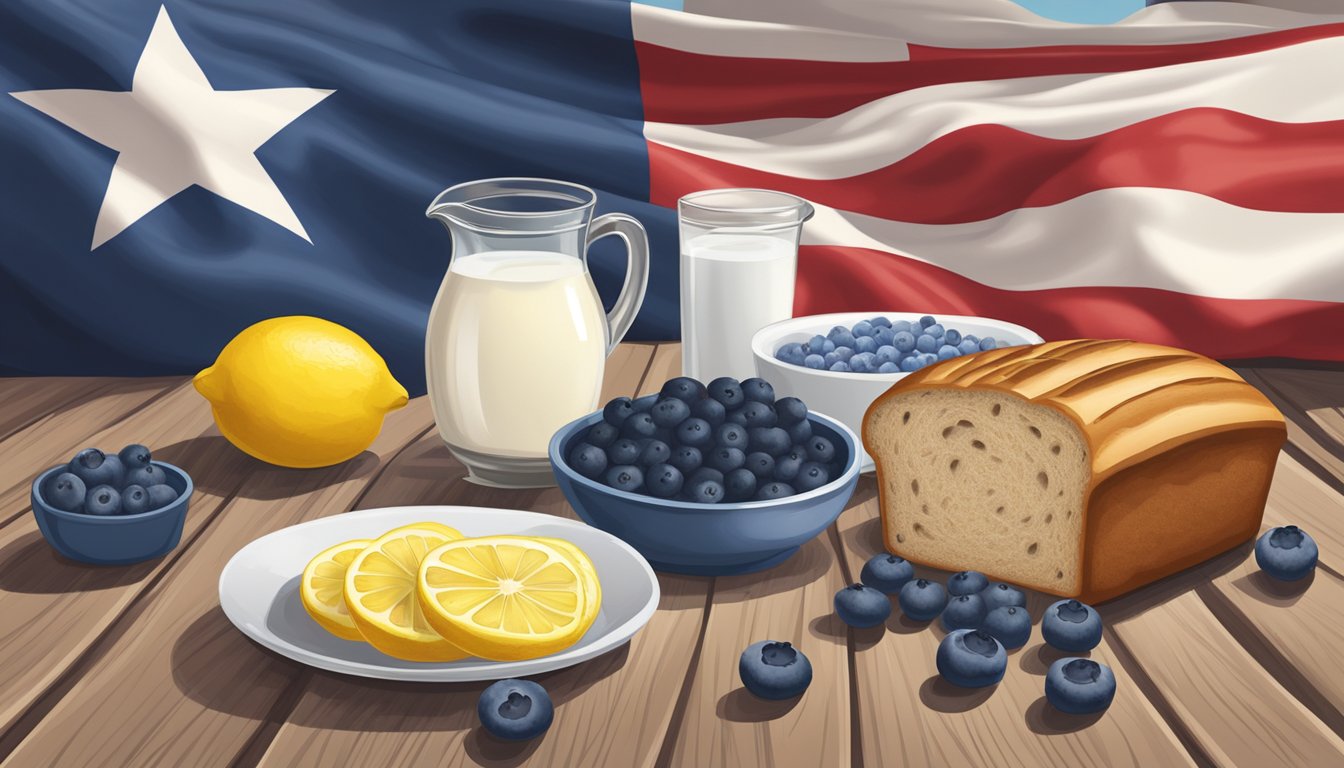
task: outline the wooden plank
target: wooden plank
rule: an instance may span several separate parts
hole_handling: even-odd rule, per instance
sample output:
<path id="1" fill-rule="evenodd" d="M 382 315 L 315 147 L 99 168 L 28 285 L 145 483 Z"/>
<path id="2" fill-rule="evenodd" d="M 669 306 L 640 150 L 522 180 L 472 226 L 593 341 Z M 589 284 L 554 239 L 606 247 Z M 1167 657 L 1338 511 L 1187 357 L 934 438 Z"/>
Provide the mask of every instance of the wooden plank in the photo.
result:
<path id="1" fill-rule="evenodd" d="M 681 375 L 681 346 L 678 342 L 658 345 L 652 359 L 639 394 L 644 395 L 658 392 L 666 381 Z"/>
<path id="2" fill-rule="evenodd" d="M 884 629 L 853 630 L 854 666 L 858 689 L 856 718 L 865 762 L 878 765 L 929 766 L 933 765 L 980 766 L 1161 766 L 1193 764 L 1190 756 L 1149 702 L 1106 642 L 1090 653 L 1090 657 L 1113 668 L 1119 686 L 1114 704 L 1102 716 L 1070 716 L 1055 711 L 1044 699 L 1044 673 L 1050 663 L 1064 655 L 1045 646 L 1039 632 L 1039 617 L 1054 597 L 1029 592 L 1029 608 L 1037 624 L 1027 645 L 1009 655 L 1008 672 L 997 687 L 979 690 L 960 689 L 943 682 L 936 672 L 935 652 L 945 634 L 937 624 L 926 625 L 900 617 L 898 606 Z M 863 476 L 852 504 L 836 523 L 850 573 L 858 573 L 868 559 L 883 550 L 875 480 Z M 948 574 L 920 567 L 919 575 L 945 583 Z"/>
<path id="3" fill-rule="evenodd" d="M 0 442 L 0 524 L 13 519 L 26 503 L 32 481 L 37 474 L 48 467 L 68 461 L 75 452 L 89 445 L 92 436 L 175 388 L 191 386 L 180 377 L 145 379 L 120 379 L 68 404 L 65 408 L 37 419 Z"/>
<path id="4" fill-rule="evenodd" d="M 662 595 L 656 615 L 628 646 L 584 664 L 538 677 L 557 705 L 555 722 L 542 740 L 523 745 L 505 745 L 484 734 L 476 725 L 475 703 L 486 684 L 435 686 L 383 683 L 320 673 L 309 679 L 295 707 L 264 751 L 260 763 L 277 766 L 313 766 L 433 763 L 453 765 L 487 763 L 497 759 L 534 765 L 649 765 L 655 759 L 672 716 L 676 696 L 687 671 L 704 614 L 707 580 L 660 575 Z M 434 436 L 411 447 L 374 484 L 364 502 L 371 507 L 396 499 L 397 503 L 436 502 L 491 506 L 515 506 L 573 518 L 573 513 L 556 489 L 505 492 L 461 482 L 449 472 L 435 481 L 426 470 L 435 456 L 447 454 Z M 623 393 L 643 394 L 661 384 L 643 376 L 654 349 L 634 346 L 631 365 L 609 365 L 604 398 Z M 634 389 L 643 377 L 645 390 Z"/>
<path id="5" fill-rule="evenodd" d="M 210 411 L 190 388 L 179 388 L 150 407 L 132 413 L 123 420 L 88 438 L 89 444 L 110 446 L 143 441 L 160 457 L 191 472 L 197 488 L 187 515 L 179 550 L 156 560 L 125 567 L 112 568 L 83 565 L 58 556 L 44 541 L 26 504 L 22 516 L 0 530 L 0 612 L 10 629 L 0 647 L 0 689 L 9 692 L 0 703 L 0 732 L 9 728 L 18 716 L 62 674 L 163 570 L 169 567 L 235 491 L 245 476 L 260 464 L 230 446 L 214 429 Z"/>
<path id="6" fill-rule="evenodd" d="M 285 690 L 301 674 L 301 668 L 260 649 L 232 628 L 217 604 L 217 584 L 220 571 L 235 551 L 259 536 L 302 521 L 344 511 L 360 497 L 381 464 L 429 428 L 432 419 L 427 399 L 421 398 L 389 415 L 378 438 L 366 453 L 336 467 L 317 470 L 295 470 L 259 465 L 247 473 L 241 489 L 167 575 L 117 621 L 106 636 L 98 641 L 64 687 L 38 703 L 33 710 L 47 710 L 7 758 L 12 765 L 78 764 L 211 766 L 228 764 L 249 740 Z"/>
<path id="7" fill-rule="evenodd" d="M 613 398 L 634 393 L 642 382 L 657 348 L 656 344 L 620 344 L 607 359 L 602 390 L 599 403 L 604 404 Z"/>
<path id="8" fill-rule="evenodd" d="M 0 378 L 0 440 L 27 425 L 69 403 L 81 398 L 87 398 L 99 390 L 112 384 L 112 380 L 101 378 L 69 377 L 26 377 L 22 378 Z"/>

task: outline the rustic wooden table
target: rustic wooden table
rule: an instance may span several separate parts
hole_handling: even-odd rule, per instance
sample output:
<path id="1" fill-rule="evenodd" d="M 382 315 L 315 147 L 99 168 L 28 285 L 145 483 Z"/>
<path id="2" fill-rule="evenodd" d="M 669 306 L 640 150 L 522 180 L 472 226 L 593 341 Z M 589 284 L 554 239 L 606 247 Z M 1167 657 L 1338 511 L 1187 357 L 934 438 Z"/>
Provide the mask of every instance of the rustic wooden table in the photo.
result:
<path id="1" fill-rule="evenodd" d="M 1062 716 L 1044 703 L 1042 674 L 1056 656 L 1038 640 L 1010 656 L 1009 673 L 995 689 L 969 692 L 940 683 L 933 664 L 940 631 L 896 618 L 878 630 L 850 631 L 832 616 L 831 598 L 880 547 L 874 483 L 867 477 L 838 523 L 781 566 L 762 574 L 712 579 L 662 575 L 660 610 L 628 646 L 586 664 L 540 677 L 557 704 L 555 724 L 543 739 L 517 746 L 496 742 L 476 727 L 475 702 L 483 686 L 381 683 L 311 670 L 263 650 L 232 628 L 217 604 L 217 576 L 232 554 L 258 536 L 302 521 L 358 508 L 433 503 L 512 507 L 573 516 L 558 490 L 504 491 L 473 486 L 439 441 L 425 397 L 391 415 L 370 451 L 331 470 L 293 471 L 261 464 L 233 449 L 213 427 L 208 407 L 185 379 L 0 379 L 0 757 L 6 766 L 381 766 L 385 765 L 692 766 L 1160 766 L 1181 765 L 1344 766 L 1344 408 L 1344 373 L 1256 368 L 1243 374 L 1269 395 L 1289 419 L 1291 444 L 1281 453 L 1265 524 L 1300 523 L 1314 534 L 1323 550 L 1320 570 L 1306 583 L 1283 587 L 1258 574 L 1248 546 L 1101 608 L 1108 629 L 1093 657 L 1113 667 L 1120 686 L 1113 706 L 1101 717 Z M 124 568 L 89 568 L 57 557 L 42 540 L 27 504 L 33 475 L 88 445 L 107 447 L 134 441 L 150 444 L 158 457 L 190 469 L 198 487 L 179 549 L 158 560 Z M 742 647 L 764 638 L 789 639 L 806 651 L 816 669 L 812 688 L 797 702 L 769 705 L 744 694 L 735 666 Z M 679 367 L 677 346 L 625 344 L 611 357 L 604 397 L 653 391 Z M 1032 595 L 1035 613 L 1048 599 Z"/>

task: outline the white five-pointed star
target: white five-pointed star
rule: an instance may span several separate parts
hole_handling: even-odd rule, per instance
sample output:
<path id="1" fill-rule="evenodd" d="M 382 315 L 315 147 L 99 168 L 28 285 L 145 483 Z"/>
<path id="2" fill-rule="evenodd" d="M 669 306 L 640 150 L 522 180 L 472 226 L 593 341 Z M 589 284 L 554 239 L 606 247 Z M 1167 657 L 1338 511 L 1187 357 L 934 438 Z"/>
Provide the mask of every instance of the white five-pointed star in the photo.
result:
<path id="1" fill-rule="evenodd" d="M 10 95 L 119 153 L 94 228 L 91 250 L 112 238 L 168 199 L 195 184 L 267 218 L 311 242 L 301 222 L 254 153 L 265 142 L 333 91 L 308 88 L 283 88 L 229 91 L 215 91 L 175 30 L 165 8 L 161 8 L 134 73 L 130 92 L 72 89 L 15 92 Z"/>

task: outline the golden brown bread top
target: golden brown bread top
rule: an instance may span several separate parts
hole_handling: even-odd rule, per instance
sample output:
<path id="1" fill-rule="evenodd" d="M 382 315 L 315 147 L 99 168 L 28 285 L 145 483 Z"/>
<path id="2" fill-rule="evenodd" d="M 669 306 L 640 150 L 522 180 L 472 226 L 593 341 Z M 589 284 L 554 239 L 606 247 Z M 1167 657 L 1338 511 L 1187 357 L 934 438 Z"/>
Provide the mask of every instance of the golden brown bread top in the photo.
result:
<path id="1" fill-rule="evenodd" d="M 1092 455 L 1094 483 L 1166 450 L 1217 433 L 1249 429 L 1277 430 L 1287 439 L 1283 417 L 1266 397 L 1230 369 L 1206 357 L 1180 349 L 1125 340 L 1067 340 L 1031 346 L 1008 347 L 955 358 L 914 372 L 897 383 L 873 405 L 906 392 L 928 387 L 955 387 L 1006 392 L 1060 410 L 1080 424 Z"/>

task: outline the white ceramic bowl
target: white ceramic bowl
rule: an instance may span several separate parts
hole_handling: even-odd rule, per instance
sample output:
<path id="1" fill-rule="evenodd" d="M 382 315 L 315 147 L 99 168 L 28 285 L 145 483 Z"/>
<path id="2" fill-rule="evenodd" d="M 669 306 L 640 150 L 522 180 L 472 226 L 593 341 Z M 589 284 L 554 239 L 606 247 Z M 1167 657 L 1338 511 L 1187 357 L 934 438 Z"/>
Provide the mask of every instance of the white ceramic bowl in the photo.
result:
<path id="1" fill-rule="evenodd" d="M 752 347 L 757 375 L 772 383 L 777 397 L 794 396 L 803 400 L 809 409 L 825 413 L 843 423 L 857 434 L 862 434 L 862 420 L 869 405 L 896 382 L 908 374 L 903 372 L 889 374 L 840 372 L 812 369 L 779 361 L 773 355 L 784 344 L 795 342 L 804 343 L 816 335 L 826 335 L 833 326 L 851 327 L 859 321 L 882 315 L 894 322 L 898 320 L 914 321 L 926 314 L 931 314 L 946 327 L 981 337 L 989 336 L 1015 345 L 1040 343 L 1044 340 L 1036 333 L 1022 326 L 990 318 L 922 313 L 873 311 L 869 312 L 847 312 L 799 317 L 774 323 L 759 330 L 753 336 Z M 860 471 L 873 470 L 873 463 L 860 446 Z"/>

